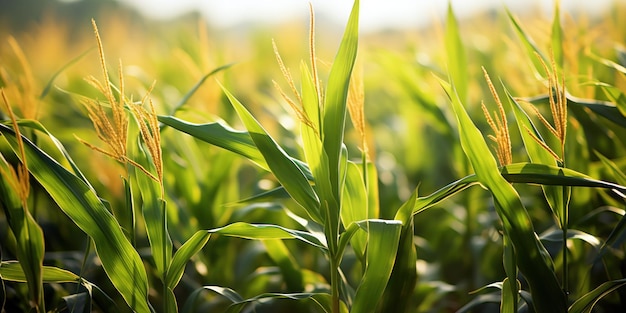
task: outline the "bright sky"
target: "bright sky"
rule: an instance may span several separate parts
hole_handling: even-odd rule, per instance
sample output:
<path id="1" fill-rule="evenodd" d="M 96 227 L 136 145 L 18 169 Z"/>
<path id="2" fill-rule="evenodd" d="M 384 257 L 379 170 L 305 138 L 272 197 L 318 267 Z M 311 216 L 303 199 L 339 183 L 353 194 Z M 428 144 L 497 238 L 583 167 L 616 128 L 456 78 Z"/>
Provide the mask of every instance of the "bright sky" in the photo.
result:
<path id="1" fill-rule="evenodd" d="M 123 0 L 152 17 L 171 17 L 193 9 L 198 9 L 212 25 L 229 27 L 244 22 L 259 22 L 270 23 L 296 17 L 306 18 L 308 14 L 308 2 L 312 3 L 318 18 L 322 15 L 342 24 L 346 22 L 354 0 L 175 0 Z M 442 16 L 445 12 L 448 0 L 361 0 L 360 24 L 362 30 L 369 30 L 387 27 L 395 28 L 402 27 L 414 27 L 431 22 L 434 14 Z M 545 0 L 451 0 L 456 16 L 461 16 L 492 7 L 501 8 L 505 5 L 514 10 L 519 10 L 530 7 L 541 6 L 548 15 L 553 6 L 553 1 Z M 561 0 L 562 10 L 589 12 L 602 12 L 611 2 L 624 0 Z"/>

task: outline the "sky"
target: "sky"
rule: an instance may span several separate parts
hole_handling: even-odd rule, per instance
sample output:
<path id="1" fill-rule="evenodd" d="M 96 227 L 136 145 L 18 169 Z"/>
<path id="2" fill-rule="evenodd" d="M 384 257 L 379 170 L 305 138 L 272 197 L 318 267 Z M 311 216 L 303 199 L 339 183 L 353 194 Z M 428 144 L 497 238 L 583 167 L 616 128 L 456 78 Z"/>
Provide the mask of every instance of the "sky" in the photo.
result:
<path id="1" fill-rule="evenodd" d="M 308 17 L 308 4 L 312 3 L 317 16 L 325 16 L 338 23 L 345 23 L 347 19 L 353 4 L 353 0 L 175 0 L 121 0 L 139 9 L 146 15 L 156 18 L 170 18 L 194 9 L 199 10 L 211 24 L 220 27 L 229 27 L 248 22 L 273 23 L 300 17 L 304 18 Z M 434 15 L 443 16 L 449 0 L 360 0 L 360 28 L 365 31 L 386 28 L 398 28 L 415 27 L 431 23 Z M 520 10 L 531 7 L 541 7 L 546 14 L 550 14 L 554 1 L 546 0 L 450 0 L 457 16 L 467 15 L 490 8 L 502 9 L 505 5 L 512 10 Z M 561 0 L 561 5 L 564 11 L 581 12 L 600 12 L 608 7 L 611 2 L 625 0 Z"/>

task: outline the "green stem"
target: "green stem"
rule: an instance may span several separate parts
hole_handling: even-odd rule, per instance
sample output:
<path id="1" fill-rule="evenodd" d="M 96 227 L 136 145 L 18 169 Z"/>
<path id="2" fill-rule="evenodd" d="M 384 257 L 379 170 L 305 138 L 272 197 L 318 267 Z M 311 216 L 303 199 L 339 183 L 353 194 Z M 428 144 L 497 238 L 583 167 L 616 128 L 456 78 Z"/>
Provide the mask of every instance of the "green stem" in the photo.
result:
<path id="1" fill-rule="evenodd" d="M 562 288 L 566 297 L 568 297 L 569 292 L 568 289 L 569 282 L 568 281 L 568 257 L 567 238 L 567 234 L 569 219 L 569 203 L 571 192 L 571 187 L 563 186 L 562 187 L 563 206 L 562 213 L 561 221 L 562 233 L 562 242 L 563 264 L 563 269 Z M 565 162 L 565 155 L 564 146 L 562 143 L 561 150 L 563 160 L 561 165 L 564 169 L 566 167 Z"/>
<path id="2" fill-rule="evenodd" d="M 330 255 L 331 277 L 331 287 L 332 291 L 331 296 L 332 302 L 331 313 L 340 313 L 340 292 L 339 283 L 340 285 L 339 265 L 337 259 L 335 255 Z"/>

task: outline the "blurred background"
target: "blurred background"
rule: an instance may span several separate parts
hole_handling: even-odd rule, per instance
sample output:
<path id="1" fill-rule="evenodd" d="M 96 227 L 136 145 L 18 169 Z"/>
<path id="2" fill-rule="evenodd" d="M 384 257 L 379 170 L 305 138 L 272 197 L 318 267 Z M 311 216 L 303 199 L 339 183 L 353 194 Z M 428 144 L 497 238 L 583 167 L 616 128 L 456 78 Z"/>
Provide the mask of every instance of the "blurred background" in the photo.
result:
<path id="1" fill-rule="evenodd" d="M 239 0 L 226 1 L 220 0 L 181 0 L 177 1 L 157 0 L 39 0 L 1 0 L 0 5 L 0 16 L 6 25 L 7 21 L 14 26 L 24 26 L 36 21 L 53 12 L 60 14 L 64 19 L 79 20 L 95 14 L 104 9 L 120 8 L 136 10 L 138 14 L 152 19 L 169 20 L 195 12 L 205 18 L 210 25 L 221 28 L 256 23 L 276 24 L 292 19 L 306 19 L 308 15 L 308 3 L 312 3 L 319 18 L 336 23 L 342 23 L 346 20 L 353 1 L 313 0 L 273 0 L 269 1 Z M 393 0 L 389 1 L 365 0 L 361 2 L 361 30 L 366 31 L 373 31 L 385 29 L 404 29 L 429 25 L 434 16 L 441 17 L 445 12 L 448 2 L 452 3 L 459 17 L 463 17 L 482 11 L 505 7 L 521 13 L 538 9 L 547 14 L 553 10 L 553 1 L 532 0 L 528 1 L 502 0 L 488 0 L 470 1 L 458 0 L 444 1 Z M 560 2 L 565 11 L 599 14 L 606 10 L 612 1 L 608 0 L 587 1 L 583 0 L 564 0 Z"/>
<path id="2" fill-rule="evenodd" d="M 303 0 L 157 0 L 0 0 L 0 86 L 20 117 L 39 120 L 67 149 L 102 198 L 109 200 L 112 208 L 125 208 L 122 165 L 80 143 L 75 137 L 102 146 L 84 109 L 82 97 L 103 98 L 84 78 L 91 76 L 103 79 L 91 19 L 97 23 L 112 82 L 124 76 L 127 97 L 140 100 L 156 80 L 151 96 L 158 113 L 200 123 L 222 121 L 243 130 L 235 111 L 224 97 L 216 79 L 229 89 L 254 115 L 287 152 L 299 157 L 297 118 L 271 82 L 275 80 L 289 92 L 271 45 L 274 40 L 285 64 L 294 74 L 297 87 L 300 62 L 309 60 L 309 1 Z M 365 96 L 365 114 L 370 131 L 370 152 L 378 170 L 381 216 L 388 219 L 418 185 L 420 195 L 426 195 L 472 172 L 460 146 L 454 113 L 435 75 L 446 78 L 448 61 L 464 54 L 467 58 L 467 110 L 486 136 L 492 133 L 479 105 L 483 99 L 492 110 L 495 106 L 481 68 L 486 68 L 495 83 L 501 80 L 515 98 L 546 95 L 546 86 L 533 72 L 532 62 L 504 9 L 508 7 L 519 20 L 521 27 L 547 56 L 550 51 L 554 1 L 478 0 L 451 0 L 465 50 L 448 49 L 445 41 L 447 0 L 361 0 L 358 67 L 362 67 Z M 453 312 L 477 297 L 468 292 L 503 278 L 501 228 L 487 193 L 478 188 L 460 194 L 414 218 L 420 282 L 413 296 L 415 312 Z M 295 226 L 280 210 L 252 205 L 243 209 L 228 204 L 259 193 L 278 184 L 273 177 L 245 160 L 167 128 L 163 133 L 165 181 L 170 210 L 172 239 L 179 244 L 196 230 L 216 228 L 236 220 Z M 562 1 L 561 21 L 568 93 L 581 98 L 607 100 L 607 94 L 592 82 L 607 82 L 626 91 L 626 78 L 592 56 L 597 55 L 625 66 L 626 0 Z M 180 285 L 180 303 L 184 303 L 184 295 L 206 284 L 232 287 L 248 298 L 269 291 L 284 291 L 278 278 L 260 272 L 272 263 L 257 242 L 220 240 L 211 240 Z M 608 177 L 594 153 L 623 160 L 626 136 L 625 130 L 582 111 L 568 127 L 568 167 L 601 179 Z M 50 259 L 77 273 L 81 271 L 81 259 L 86 239 L 76 239 L 81 232 L 61 211 L 42 206 L 37 219 L 43 226 Z M 316 48 L 321 80 L 327 79 L 353 0 L 312 0 L 316 16 Z M 618 219 L 582 218 L 588 210 L 615 203 L 607 196 L 581 188 L 571 200 L 571 221 L 580 221 L 578 228 L 593 233 L 609 234 Z M 539 187 L 520 186 L 539 234 L 555 226 Z M 326 264 L 318 252 L 288 243 L 302 267 L 313 273 L 326 273 Z M 576 277 L 601 277 L 587 267 L 591 246 L 577 257 Z M 348 123 L 345 140 L 351 157 L 359 156 L 359 135 Z M 514 163 L 526 161 L 523 143 L 512 125 Z M 359 269 L 348 258 L 346 273 L 351 283 L 360 280 Z M 86 276 L 100 284 L 108 284 L 101 270 Z M 592 279 L 581 280 L 581 292 L 589 291 Z M 7 230 L 0 219 L 0 240 L 5 240 Z M 225 65 L 233 65 L 208 78 L 209 73 Z M 122 62 L 123 75 L 118 76 L 118 59 Z M 63 260 L 51 252 L 63 253 Z M 323 280 L 309 274 L 316 283 Z M 138 247 L 147 247 L 145 239 Z"/>

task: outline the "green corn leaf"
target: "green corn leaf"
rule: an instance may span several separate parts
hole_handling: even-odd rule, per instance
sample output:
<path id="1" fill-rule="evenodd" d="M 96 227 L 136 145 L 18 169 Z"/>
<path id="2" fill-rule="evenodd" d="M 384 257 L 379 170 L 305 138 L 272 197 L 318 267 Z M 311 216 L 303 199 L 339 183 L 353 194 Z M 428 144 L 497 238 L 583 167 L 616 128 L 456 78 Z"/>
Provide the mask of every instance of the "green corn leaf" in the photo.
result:
<path id="1" fill-rule="evenodd" d="M 507 98 L 516 118 L 516 122 L 529 158 L 531 162 L 550 165 L 558 165 L 557 162 L 551 154 L 534 139 L 536 138 L 547 145 L 543 138 L 530 118 L 511 94 L 503 83 L 502 84 L 507 96 Z M 567 222 L 567 200 L 565 196 L 566 188 L 559 186 L 542 185 L 543 192 L 554 215 L 558 217 L 561 226 L 566 228 Z"/>
<path id="2" fill-rule="evenodd" d="M 167 280 L 167 272 L 171 262 L 173 246 L 168 229 L 168 220 L 167 203 L 163 198 L 162 189 L 163 187 L 161 183 L 153 179 L 142 171 L 132 167 L 130 172 L 134 174 L 133 177 L 136 184 L 134 187 L 131 183 L 131 189 L 135 188 L 137 192 L 132 192 L 139 195 L 141 199 L 141 208 L 146 230 L 150 244 L 150 248 L 158 276 L 162 281 L 165 286 L 163 289 L 163 305 L 167 312 L 177 312 L 176 298 L 173 292 L 173 288 L 169 288 L 170 283 Z M 157 170 L 152 157 L 143 144 L 143 142 L 140 138 L 138 126 L 139 121 L 129 124 L 128 154 L 145 169 L 157 177 Z"/>
<path id="3" fill-rule="evenodd" d="M 16 250 L 17 258 L 24 269 L 31 301 L 38 306 L 39 310 L 45 311 L 45 306 L 43 290 L 42 271 L 44 255 L 44 236 L 41 228 L 30 213 L 27 207 L 24 206 L 19 194 L 20 183 L 18 177 L 11 175 L 12 168 L 1 153 L 0 156 L 0 201 L 0 205 L 4 210 L 9 226 L 15 237 L 17 242 Z"/>
<path id="4" fill-rule="evenodd" d="M 224 297 L 232 302 L 226 313 L 235 313 L 239 312 L 247 305 L 251 303 L 263 301 L 284 299 L 289 300 L 306 300 L 311 301 L 324 312 L 329 313 L 330 311 L 328 305 L 325 303 L 330 303 L 328 294 L 312 293 L 266 293 L 251 298 L 245 299 L 235 291 L 229 288 L 217 286 L 203 286 L 203 287 L 194 291 L 190 296 L 182 311 L 184 313 L 193 312 L 200 295 L 204 290 L 214 292 Z M 340 313 L 348 312 L 344 305 Z"/>
<path id="5" fill-rule="evenodd" d="M 320 132 L 321 125 L 319 121 L 320 117 L 320 109 L 318 96 L 313 79 L 305 66 L 301 66 L 302 84 L 302 94 L 303 108 L 311 124 L 301 123 L 301 136 L 303 143 L 303 149 L 307 163 L 313 175 L 315 182 L 314 189 L 324 207 L 330 206 L 334 207 L 338 206 L 337 201 L 333 192 L 331 180 L 329 157 L 324 149 Z M 325 210 L 320 210 L 321 219 L 320 223 L 330 223 Z"/>
<path id="6" fill-rule="evenodd" d="M 49 266 L 43 266 L 42 271 L 43 283 L 81 283 L 89 293 L 90 296 L 98 306 L 101 309 L 105 312 L 115 313 L 120 311 L 114 301 L 96 285 L 69 271 L 57 267 Z M 19 282 L 26 282 L 26 276 L 19 262 L 13 261 L 4 261 L 0 263 L 0 278 L 3 280 Z"/>
<path id="7" fill-rule="evenodd" d="M 459 27 L 453 11 L 452 5 L 449 1 L 448 6 L 446 24 L 445 43 L 448 71 L 452 77 L 453 81 L 457 83 L 456 87 L 460 98 L 464 101 L 467 101 L 468 93 L 468 84 L 469 80 L 466 51 L 462 41 Z"/>
<path id="8" fill-rule="evenodd" d="M 360 227 L 366 230 L 368 234 L 368 241 L 365 272 L 357 288 L 352 307 L 350 312 L 370 312 L 375 308 L 382 297 L 393 268 L 401 231 L 402 225 L 401 221 L 391 220 L 379 220 L 371 219 L 359 223 Z"/>
<path id="9" fill-rule="evenodd" d="M 590 313 L 597 302 L 601 299 L 608 294 L 625 285 L 626 285 L 626 279 L 620 279 L 606 282 L 602 284 L 590 292 L 584 295 L 574 302 L 569 308 L 568 313 Z"/>
<path id="10" fill-rule="evenodd" d="M 527 56 L 532 62 L 533 70 L 537 79 L 541 80 L 545 77 L 547 77 L 547 74 L 544 69 L 541 60 L 546 64 L 550 64 L 549 59 L 545 57 L 537 47 L 533 40 L 526 33 L 522 28 L 519 22 L 511 12 L 508 8 L 506 11 L 515 31 L 518 35 L 521 41 L 526 52 Z M 536 57 L 535 53 L 539 54 L 540 60 Z"/>
<path id="11" fill-rule="evenodd" d="M 44 87 L 38 99 L 42 99 L 47 96 L 53 85 L 56 78 L 65 70 L 79 61 L 85 56 L 93 50 L 96 48 L 92 47 L 82 53 L 68 62 L 68 63 L 63 66 L 56 72 L 53 75 L 48 81 Z"/>
<path id="12" fill-rule="evenodd" d="M 617 194 L 623 197 L 626 191 L 626 187 L 612 183 L 594 179 L 586 175 L 567 168 L 562 168 L 543 164 L 527 163 L 514 163 L 501 168 L 501 174 L 509 183 L 524 183 L 546 185 L 575 186 L 602 188 L 613 190 Z M 410 216 L 417 214 L 466 189 L 479 183 L 476 175 L 472 174 L 449 184 L 443 187 L 429 195 L 417 198 L 412 207 L 404 206 L 398 210 L 395 219 L 405 221 Z"/>
<path id="13" fill-rule="evenodd" d="M 528 281 L 536 310 L 543 312 L 566 312 L 566 298 L 560 287 L 547 252 L 537 239 L 529 216 L 515 189 L 505 179 L 499 172 L 495 158 L 490 154 L 485 154 L 489 149 L 482 135 L 465 110 L 453 86 L 441 81 L 442 86 L 451 100 L 458 122 L 461 145 L 472 165 L 480 182 L 493 194 L 496 210 L 504 225 L 505 232 L 510 238 L 516 253 L 517 266 Z"/>
<path id="14" fill-rule="evenodd" d="M 567 106 L 579 106 L 588 108 L 596 114 L 622 127 L 626 128 L 626 97 L 624 100 L 623 109 L 618 108 L 615 104 L 609 102 L 597 100 L 579 98 L 568 94 L 566 94 L 567 102 Z M 527 101 L 536 105 L 549 105 L 549 95 L 543 95 L 525 99 Z"/>
<path id="15" fill-rule="evenodd" d="M 621 115 L 617 116 L 622 120 L 626 119 L 626 96 L 623 91 L 619 88 L 605 83 L 596 83 L 595 85 L 601 87 L 604 92 L 607 96 L 615 105 L 619 111 Z"/>
<path id="16" fill-rule="evenodd" d="M 365 168 L 365 179 L 366 187 L 368 195 L 368 218 L 388 218 L 381 216 L 380 211 L 380 205 L 378 180 L 378 174 L 376 166 L 373 162 L 366 162 Z"/>
<path id="17" fill-rule="evenodd" d="M 502 286 L 501 298 L 500 309 L 500 313 L 515 313 L 519 311 L 517 311 L 518 303 L 518 295 L 517 297 L 519 286 L 515 286 L 518 284 L 516 280 L 512 283 L 508 276 L 507 278 L 504 279 Z"/>
<path id="18" fill-rule="evenodd" d="M 600 159 L 604 166 L 612 173 L 615 180 L 621 185 L 626 185 L 626 173 L 625 173 L 621 170 L 617 164 L 596 151 L 594 151 L 596 156 Z"/>
<path id="19" fill-rule="evenodd" d="M 554 14 L 552 27 L 551 40 L 551 47 L 557 67 L 561 70 L 563 67 L 564 58 L 563 43 L 563 33 L 562 28 L 560 22 L 560 6 L 559 1 L 555 1 L 554 8 Z"/>
<path id="20" fill-rule="evenodd" d="M 242 204 L 260 202 L 269 202 L 277 200 L 286 199 L 290 199 L 289 193 L 285 190 L 283 186 L 279 186 L 277 187 L 263 192 L 237 201 L 232 205 L 238 204 Z"/>
<path id="21" fill-rule="evenodd" d="M 618 184 L 594 179 L 584 174 L 578 172 L 571 169 L 541 164 L 529 163 L 515 163 L 503 167 L 501 171 L 503 176 L 511 183 L 527 183 L 547 185 L 576 186 L 586 187 L 605 188 L 614 191 L 617 195 L 624 194 L 626 187 Z"/>
<path id="22" fill-rule="evenodd" d="M 517 268 L 514 249 L 508 236 L 503 236 L 503 263 L 506 275 L 508 276 L 503 280 L 502 289 L 501 313 L 507 312 L 508 313 L 516 313 L 518 310 L 518 296 L 520 287 L 517 280 L 518 273 Z"/>
<path id="23" fill-rule="evenodd" d="M 124 177 L 122 180 L 124 188 L 125 204 L 126 204 L 122 210 L 117 210 L 116 218 L 120 223 L 123 230 L 126 236 L 133 246 L 137 245 L 136 244 L 135 231 L 136 224 L 135 219 L 135 209 L 133 199 L 132 186 L 128 179 Z"/>
<path id="24" fill-rule="evenodd" d="M 366 192 L 365 184 L 363 180 L 363 176 L 358 165 L 352 162 L 348 162 L 348 167 L 346 181 L 344 188 L 342 206 L 340 214 L 343 225 L 349 225 L 354 222 L 365 220 L 369 218 L 368 213 L 368 197 Z M 352 237 L 351 242 L 353 248 L 360 260 L 365 255 L 365 251 L 367 240 L 367 233 L 358 232 Z"/>
<path id="25" fill-rule="evenodd" d="M 82 230 L 93 239 L 96 251 L 109 278 L 131 308 L 138 312 L 150 312 L 147 299 L 148 286 L 146 273 L 139 255 L 134 249 L 124 234 L 120 226 L 93 190 L 79 177 L 69 172 L 56 161 L 43 152 L 27 139 L 23 138 L 30 172 L 63 211 Z M 10 144 L 13 150 L 17 152 L 17 143 L 14 132 L 4 125 L 0 124 L 0 131 Z"/>
<path id="26" fill-rule="evenodd" d="M 188 134 L 200 140 L 225 149 L 245 157 L 258 165 L 263 169 L 270 170 L 262 155 L 256 147 L 248 132 L 238 131 L 219 123 L 196 124 L 188 122 L 172 116 L 158 116 L 158 120 L 162 123 L 173 128 Z"/>
<path id="27" fill-rule="evenodd" d="M 159 277 L 164 278 L 171 259 L 172 248 L 172 242 L 168 232 L 166 202 L 162 199 L 160 183 L 147 176 L 143 171 L 133 168 L 132 170 L 135 185 L 131 184 L 131 189 L 133 189 L 133 193 L 139 195 L 141 199 L 142 214 L 145 222 L 146 229 L 150 243 L 150 247 Z M 129 127 L 129 137 L 134 139 L 129 140 L 129 146 L 128 150 L 133 159 L 140 164 L 147 170 L 156 175 L 156 169 L 149 154 L 142 145 L 139 139 L 138 129 L 134 126 Z M 135 132 L 135 136 L 131 135 Z"/>
<path id="28" fill-rule="evenodd" d="M 173 128 L 190 135 L 200 140 L 238 154 L 250 160 L 265 170 L 269 171 L 270 169 L 248 132 L 235 130 L 219 122 L 202 124 L 191 123 L 172 116 L 158 116 L 158 120 L 162 123 Z M 307 178 L 312 179 L 312 175 L 307 165 L 298 159 L 291 158 L 301 171 L 305 174 Z"/>
<path id="29" fill-rule="evenodd" d="M 347 97 L 352 70 L 356 59 L 358 44 L 359 0 L 355 0 L 354 4 L 338 51 L 331 68 L 329 75 L 323 112 L 322 121 L 322 133 L 323 149 L 328 156 L 330 180 L 334 197 L 338 202 L 340 199 L 339 195 L 341 191 L 339 174 L 341 153 L 343 142 L 346 115 L 347 111 Z M 339 212 L 336 212 L 337 217 Z"/>
<path id="30" fill-rule="evenodd" d="M 210 238 L 210 234 L 205 231 L 197 231 L 194 235 L 185 242 L 175 253 L 167 271 L 166 280 L 169 289 L 174 289 L 179 282 L 183 275 L 185 267 L 190 258 L 202 249 Z"/>
<path id="31" fill-rule="evenodd" d="M 310 184 L 307 177 L 293 160 L 267 133 L 254 117 L 250 113 L 230 92 L 223 88 L 224 92 L 237 112 L 240 118 L 246 127 L 252 139 L 260 152 L 263 156 L 270 170 L 293 198 L 298 203 L 314 218 L 321 220 L 319 211 L 320 203 L 318 198 Z"/>
<path id="32" fill-rule="evenodd" d="M 418 277 L 416 265 L 417 259 L 417 255 L 414 240 L 414 222 L 411 215 L 408 221 L 403 221 L 403 226 L 401 230 L 398 249 L 392 271 L 377 311 L 380 312 L 410 312 L 412 295 L 414 294 Z M 416 191 L 404 205 L 409 208 L 402 211 L 410 211 L 415 205 Z"/>
<path id="33" fill-rule="evenodd" d="M 319 240 L 319 238 L 307 232 L 298 230 L 289 229 L 278 225 L 268 224 L 252 224 L 241 222 L 236 222 L 223 227 L 210 230 L 207 230 L 208 233 L 215 233 L 240 238 L 257 240 L 274 239 L 296 239 L 324 250 L 326 249 L 326 243 Z"/>
<path id="34" fill-rule="evenodd" d="M 567 229 L 567 239 L 575 239 L 580 240 L 585 242 L 594 248 L 598 251 L 602 248 L 602 244 L 597 237 L 585 232 L 579 230 L 573 229 Z M 558 230 L 554 230 L 541 235 L 540 238 L 542 241 L 563 242 L 562 230 Z"/>
<path id="35" fill-rule="evenodd" d="M 588 52 L 587 55 L 592 59 L 606 66 L 624 74 L 626 74 L 626 67 L 625 67 L 621 64 L 615 62 L 609 59 L 601 57 L 597 55 L 592 52 Z"/>
<path id="36" fill-rule="evenodd" d="M 340 263 L 343 257 L 346 246 L 347 247 L 353 236 L 361 230 L 362 230 L 358 222 L 354 222 L 349 224 L 341 234 L 340 234 L 338 242 L 337 254 L 339 257 L 338 263 Z"/>
<path id="37" fill-rule="evenodd" d="M 190 89 L 176 105 L 172 111 L 171 116 L 175 115 L 176 112 L 180 110 L 195 93 L 204 83 L 208 78 L 220 72 L 229 68 L 235 64 L 227 64 L 218 67 L 206 74 Z"/>
<path id="38" fill-rule="evenodd" d="M 283 241 L 279 239 L 267 239 L 262 241 L 269 256 L 277 265 L 280 269 L 287 288 L 289 291 L 296 292 L 303 291 L 304 289 L 302 272 L 297 262 Z"/>
<path id="39" fill-rule="evenodd" d="M 42 282 L 47 283 L 63 283 L 67 282 L 72 283 L 77 283 L 83 279 L 72 272 L 56 267 L 50 266 L 42 266 Z M 0 263 L 0 276 L 5 280 L 19 282 L 27 282 L 27 275 L 23 270 L 21 262 L 13 261 L 4 261 Z"/>
<path id="40" fill-rule="evenodd" d="M 612 230 L 608 237 L 607 237 L 605 242 L 600 249 L 596 257 L 595 258 L 594 263 L 599 260 L 608 252 L 612 249 L 620 249 L 617 247 L 620 247 L 626 239 L 626 216 L 622 215 L 618 223 Z"/>
<path id="41" fill-rule="evenodd" d="M 26 127 L 43 133 L 47 136 L 37 138 L 40 143 L 44 140 L 48 140 L 51 144 L 57 151 L 44 151 L 50 155 L 54 158 L 58 154 L 62 159 L 56 161 L 69 170 L 70 169 L 72 170 L 74 175 L 78 176 L 82 181 L 93 189 L 78 167 L 68 153 L 62 143 L 47 130 L 39 121 L 33 120 L 22 119 L 18 121 L 18 126 Z"/>

